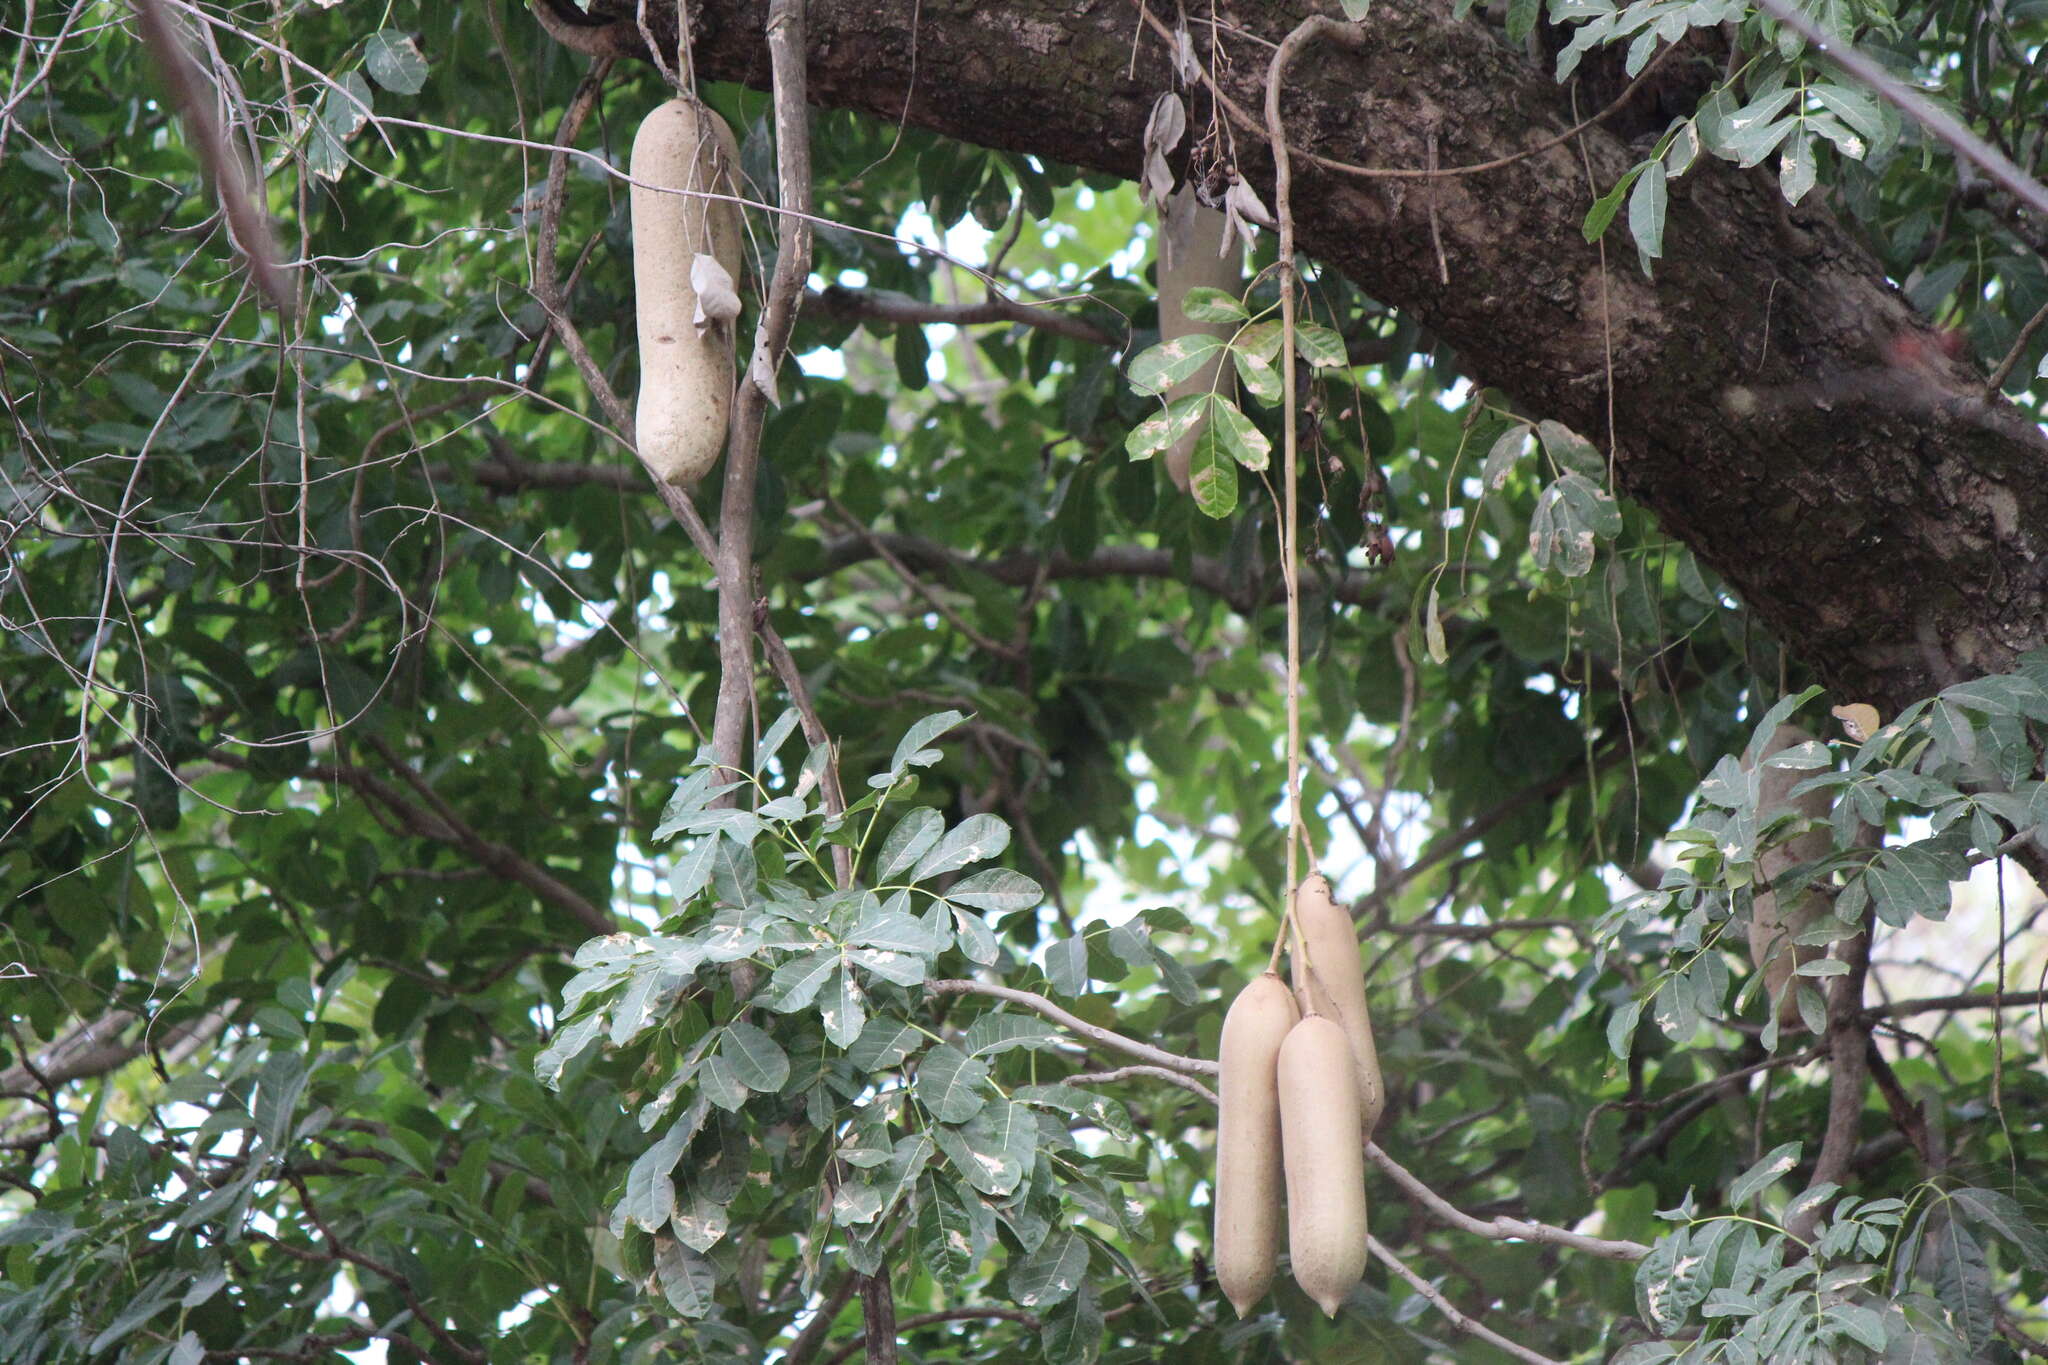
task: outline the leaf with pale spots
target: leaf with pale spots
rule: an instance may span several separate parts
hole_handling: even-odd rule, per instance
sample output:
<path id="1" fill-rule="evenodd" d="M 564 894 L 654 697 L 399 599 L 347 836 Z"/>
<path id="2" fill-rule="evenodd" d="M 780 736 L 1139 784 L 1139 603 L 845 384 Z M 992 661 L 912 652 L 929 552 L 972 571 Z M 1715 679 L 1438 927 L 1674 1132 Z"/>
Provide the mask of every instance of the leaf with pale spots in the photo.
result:
<path id="1" fill-rule="evenodd" d="M 824 1002 L 820 1008 L 821 1020 L 827 1037 L 836 1047 L 848 1047 L 859 1037 L 865 1026 L 865 996 L 847 965 L 843 964 L 834 973 L 824 992 Z"/>
<path id="2" fill-rule="evenodd" d="M 990 1073 L 986 1063 L 965 1053 L 949 1042 L 933 1045 L 920 1062 L 914 1088 L 917 1099 L 940 1122 L 961 1123 L 971 1119 L 982 1109 L 988 1098 L 984 1088 Z"/>
<path id="3" fill-rule="evenodd" d="M 1063 1302 L 1078 1288 L 1088 1269 L 1089 1247 L 1085 1239 L 1075 1232 L 1064 1230 L 1053 1233 L 1036 1251 L 1013 1262 L 1008 1275 L 1009 1294 L 1013 1302 L 1025 1308 L 1044 1308 Z"/>
<path id="4" fill-rule="evenodd" d="M 1196 333 L 1166 341 L 1147 349 L 1131 362 L 1130 379 L 1133 388 L 1142 393 L 1163 397 L 1176 383 L 1192 376 L 1226 344 L 1221 339 L 1206 333 Z"/>

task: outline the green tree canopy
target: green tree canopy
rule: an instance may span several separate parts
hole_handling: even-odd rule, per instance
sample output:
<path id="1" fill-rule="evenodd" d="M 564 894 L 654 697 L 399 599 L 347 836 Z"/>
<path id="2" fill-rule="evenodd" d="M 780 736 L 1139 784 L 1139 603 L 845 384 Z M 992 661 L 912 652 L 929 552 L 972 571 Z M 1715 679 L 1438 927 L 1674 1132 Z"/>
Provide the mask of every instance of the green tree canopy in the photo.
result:
<path id="1" fill-rule="evenodd" d="M 0 100 L 0 716 L 0 1359 L 25 1362 L 850 1360 L 1949 1361 L 2048 1359 L 2039 903 L 2016 870 L 2048 871 L 2048 501 L 2039 161 L 2048 12 L 2038 4 L 1816 5 L 1800 13 L 1963 121 L 2017 173 L 1962 158 L 1777 20 L 1736 0 L 1380 1 L 1201 13 L 1138 5 L 796 3 L 31 3 L 11 10 Z M 1355 915 L 1387 1096 L 1366 1160 L 1373 1259 L 1333 1318 L 1286 1278 L 1240 1321 L 1212 1277 L 1218 1034 L 1230 999 L 1272 960 L 1290 879 L 1317 864 Z M 695 488 L 660 487 L 633 455 L 638 355 L 627 156 L 681 60 L 736 136 L 747 229 L 729 453 Z M 1161 206 L 1177 193 L 1248 240 L 1237 291 L 1163 292 Z M 1276 175 L 1269 86 L 1293 152 Z"/>

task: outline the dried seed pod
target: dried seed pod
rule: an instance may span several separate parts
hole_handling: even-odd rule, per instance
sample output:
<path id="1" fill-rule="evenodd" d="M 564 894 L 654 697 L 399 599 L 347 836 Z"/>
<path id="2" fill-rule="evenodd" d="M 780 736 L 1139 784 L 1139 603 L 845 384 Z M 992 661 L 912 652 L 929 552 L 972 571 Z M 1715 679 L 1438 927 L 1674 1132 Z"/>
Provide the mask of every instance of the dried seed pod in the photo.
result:
<path id="1" fill-rule="evenodd" d="M 742 231 L 738 207 L 729 200 L 704 199 L 703 192 L 732 195 L 739 152 L 727 125 L 695 98 L 675 98 L 657 108 L 642 122 L 634 140 L 630 166 L 640 384 L 636 420 L 639 456 L 657 478 L 674 485 L 691 485 L 714 465 L 725 444 L 735 380 L 733 283 L 739 278 Z"/>
<path id="2" fill-rule="evenodd" d="M 1349 1040 L 1341 1024 L 1324 1015 L 1308 1015 L 1290 1030 L 1279 1051 L 1278 1074 L 1287 1199 L 1290 1264 L 1296 1282 L 1330 1316 L 1362 1277 L 1367 1256 L 1367 1214 L 1359 1106 Z"/>
<path id="3" fill-rule="evenodd" d="M 1292 977 L 1298 1006 L 1304 1014 L 1319 1013 L 1340 1023 L 1350 1045 L 1364 1137 L 1370 1137 L 1383 1111 L 1385 1094 L 1365 993 L 1362 964 L 1353 921 L 1347 909 L 1334 901 L 1330 884 L 1321 874 L 1310 874 L 1297 889 L 1293 903 L 1294 920 L 1307 951 L 1306 960 L 1297 952 L 1292 962 Z"/>
<path id="4" fill-rule="evenodd" d="M 1170 198 L 1162 218 L 1158 267 L 1161 339 L 1167 341 L 1201 333 L 1228 340 L 1235 329 L 1231 324 L 1193 321 L 1185 314 L 1184 299 L 1190 287 L 1211 287 L 1236 295 L 1242 287 L 1241 255 L 1235 249 L 1224 255 L 1225 215 L 1200 204 L 1190 186 L 1183 186 Z M 1195 372 L 1169 389 L 1167 402 L 1218 388 L 1226 353 L 1220 349 Z M 1167 467 L 1171 478 L 1182 491 L 1189 491 L 1191 456 L 1203 428 L 1200 423 L 1167 451 Z"/>
<path id="5" fill-rule="evenodd" d="M 1277 1063 L 1280 1047 L 1300 1017 L 1292 995 L 1277 973 L 1268 972 L 1253 980 L 1232 1002 L 1221 1033 L 1216 1181 L 1213 1188 L 1215 1276 L 1241 1318 L 1266 1293 L 1272 1279 L 1279 1245 L 1283 1188 L 1283 1170 Z"/>
<path id="6" fill-rule="evenodd" d="M 1770 890 L 1753 897 L 1749 934 L 1752 961 L 1764 977 L 1767 1000 L 1778 1000 L 1780 1029 L 1803 1028 L 1793 989 L 1787 989 L 1798 965 L 1826 955 L 1822 947 L 1796 944 L 1792 940 L 1812 926 L 1826 908 L 1822 895 L 1805 889 L 1789 901 Z M 1774 882 L 1795 865 L 1817 861 L 1832 852 L 1833 838 L 1828 821 L 1832 802 L 1829 792 L 1821 788 L 1792 797 L 1790 789 L 1814 774 L 1808 770 L 1764 767 L 1760 774 L 1757 812 L 1760 825 L 1788 807 L 1816 825 L 1791 840 L 1765 851 L 1758 859 L 1758 873 L 1765 882 Z M 1794 725 L 1779 725 L 1765 746 L 1758 761 L 1815 739 L 1810 733 Z"/>

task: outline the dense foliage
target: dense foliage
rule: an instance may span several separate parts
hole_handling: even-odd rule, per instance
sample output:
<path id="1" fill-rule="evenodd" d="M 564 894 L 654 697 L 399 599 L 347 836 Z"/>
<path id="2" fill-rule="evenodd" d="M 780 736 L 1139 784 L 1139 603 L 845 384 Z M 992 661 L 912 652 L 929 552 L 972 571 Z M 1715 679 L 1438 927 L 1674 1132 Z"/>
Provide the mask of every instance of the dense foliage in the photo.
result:
<path id="1" fill-rule="evenodd" d="M 1967 933 L 1930 937 L 1956 883 L 2048 827 L 2048 659 L 1953 689 L 1860 734 L 1688 549 L 1613 492 L 1601 444 L 1470 380 L 1417 326 L 1307 261 L 1303 325 L 1281 325 L 1271 234 L 1255 242 L 1247 294 L 1200 304 L 1228 326 L 1237 397 L 1161 404 L 1189 355 L 1159 344 L 1151 213 L 1135 186 L 830 110 L 812 117 L 817 256 L 754 489 L 757 619 L 794 667 L 761 669 L 746 770 L 721 774 L 705 754 L 720 666 L 714 581 L 573 363 L 578 350 L 628 395 L 636 367 L 624 149 L 666 86 L 637 62 L 593 72 L 509 3 L 172 4 L 235 150 L 260 166 L 292 306 L 260 298 L 124 4 L 28 7 L 0 110 L 0 542 L 0 905 L 0 1358 L 8 1361 L 845 1359 L 886 1329 L 915 1360 L 1496 1360 L 1449 1308 L 1542 1358 L 2002 1360 L 2048 1355 L 2047 1082 L 2036 1015 L 1953 994 L 2034 984 L 2042 943 L 2015 877 Z M 1371 1167 L 1373 1234 L 1387 1251 L 1333 1322 L 1288 1283 L 1239 1323 L 1207 1275 L 1212 1059 L 1224 1001 L 1268 960 L 1287 867 L 1278 353 L 1300 352 L 1303 698 L 1310 843 L 1358 915 L 1390 1100 L 1376 1145 L 1438 1201 Z M 1896 279 L 1994 365 L 2048 295 L 2028 220 L 1742 5 L 1554 3 L 1555 30 L 1515 0 L 1502 36 L 1582 54 L 1641 33 L 1739 43 L 1702 122 L 1650 132 L 1632 180 L 1587 195 L 1590 234 L 1618 214 L 1653 268 L 1681 147 L 1763 162 L 1858 221 Z M 2038 157 L 2043 8 L 1828 6 L 2020 157 Z M 1830 912 L 1779 1025 L 1744 940 L 1763 854 L 1801 831 L 1758 800 L 1757 744 L 1791 714 L 1824 740 L 1778 759 L 1833 795 L 1832 852 L 1774 884 L 1820 888 Z M 716 86 L 757 200 L 777 184 L 769 96 Z M 1200 507 L 1152 460 L 1201 408 Z M 774 217 L 755 211 L 743 346 L 774 262 Z M 551 146 L 580 90 L 596 104 L 563 158 Z M 1029 305 L 954 324 L 993 287 Z M 792 673 L 831 743 L 800 733 Z M 1768 104 L 1776 140 L 1728 123 Z M 2024 396 L 2041 339 L 2006 381 Z M 717 530 L 716 474 L 696 502 Z"/>

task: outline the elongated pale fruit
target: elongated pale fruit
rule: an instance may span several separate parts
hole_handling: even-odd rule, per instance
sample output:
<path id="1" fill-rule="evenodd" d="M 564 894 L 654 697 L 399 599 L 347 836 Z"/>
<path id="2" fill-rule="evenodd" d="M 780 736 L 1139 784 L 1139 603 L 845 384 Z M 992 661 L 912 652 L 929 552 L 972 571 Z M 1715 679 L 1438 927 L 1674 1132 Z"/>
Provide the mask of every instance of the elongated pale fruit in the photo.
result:
<path id="1" fill-rule="evenodd" d="M 700 254 L 714 259 L 730 281 L 737 281 L 740 268 L 741 225 L 736 204 L 678 190 L 732 194 L 739 153 L 726 123 L 698 100 L 678 97 L 658 107 L 641 123 L 633 145 L 630 167 L 640 381 L 636 420 L 638 450 L 643 461 L 659 480 L 678 485 L 692 484 L 713 466 L 724 447 L 735 379 L 732 321 L 699 318 L 699 289 L 692 276 Z"/>
<path id="2" fill-rule="evenodd" d="M 1278 1073 L 1287 1198 L 1290 1262 L 1295 1281 L 1331 1316 L 1361 1278 L 1367 1257 L 1367 1214 L 1359 1108 L 1348 1038 L 1342 1026 L 1325 1015 L 1308 1015 L 1290 1030 L 1279 1052 Z"/>
<path id="3" fill-rule="evenodd" d="M 1281 1045 L 1299 1019 L 1292 994 L 1276 973 L 1267 972 L 1250 983 L 1231 1004 L 1221 1034 L 1216 1180 L 1214 1186 L 1214 1263 L 1217 1280 L 1241 1318 L 1266 1292 L 1273 1277 L 1280 1236 L 1283 1176 L 1277 1061 Z"/>
<path id="4" fill-rule="evenodd" d="M 1383 1112 L 1385 1095 L 1365 993 L 1362 965 L 1353 921 L 1348 911 L 1334 900 L 1328 879 L 1312 873 L 1295 892 L 1293 914 L 1307 952 L 1306 961 L 1297 953 L 1291 965 L 1297 1003 L 1303 1014 L 1325 1014 L 1340 1024 L 1350 1045 L 1364 1137 L 1370 1137 Z"/>
<path id="5" fill-rule="evenodd" d="M 1169 200 L 1162 224 L 1158 269 L 1161 337 L 1164 342 L 1199 333 L 1226 339 L 1235 331 L 1232 324 L 1191 321 L 1182 305 L 1188 289 L 1209 286 L 1237 296 L 1241 288 L 1240 253 L 1221 254 L 1226 215 L 1199 204 L 1190 186 L 1183 185 Z M 1194 373 L 1173 386 L 1166 395 L 1169 402 L 1191 394 L 1208 392 L 1217 387 L 1226 355 L 1221 348 Z M 1192 452 L 1203 427 L 1199 424 L 1166 452 L 1170 477 L 1182 491 L 1189 491 Z"/>
<path id="6" fill-rule="evenodd" d="M 1825 910 L 1821 896 L 1805 890 L 1790 901 L 1768 890 L 1753 898 L 1749 935 L 1752 960 L 1764 977 L 1767 1000 L 1781 999 L 1778 1022 L 1782 1030 L 1803 1027 L 1793 991 L 1786 989 L 1800 963 L 1811 962 L 1825 955 L 1823 947 L 1793 944 L 1792 939 L 1806 931 Z M 1817 825 L 1789 841 L 1765 851 L 1758 859 L 1759 877 L 1772 882 L 1796 865 L 1820 860 L 1833 850 L 1832 831 L 1827 822 L 1832 801 L 1828 790 L 1809 791 L 1794 798 L 1788 794 L 1795 785 L 1816 774 L 1809 770 L 1763 767 L 1760 777 L 1757 814 L 1760 826 L 1788 807 Z M 1813 740 L 1814 736 L 1797 726 L 1781 724 L 1768 741 L 1759 760 Z"/>

